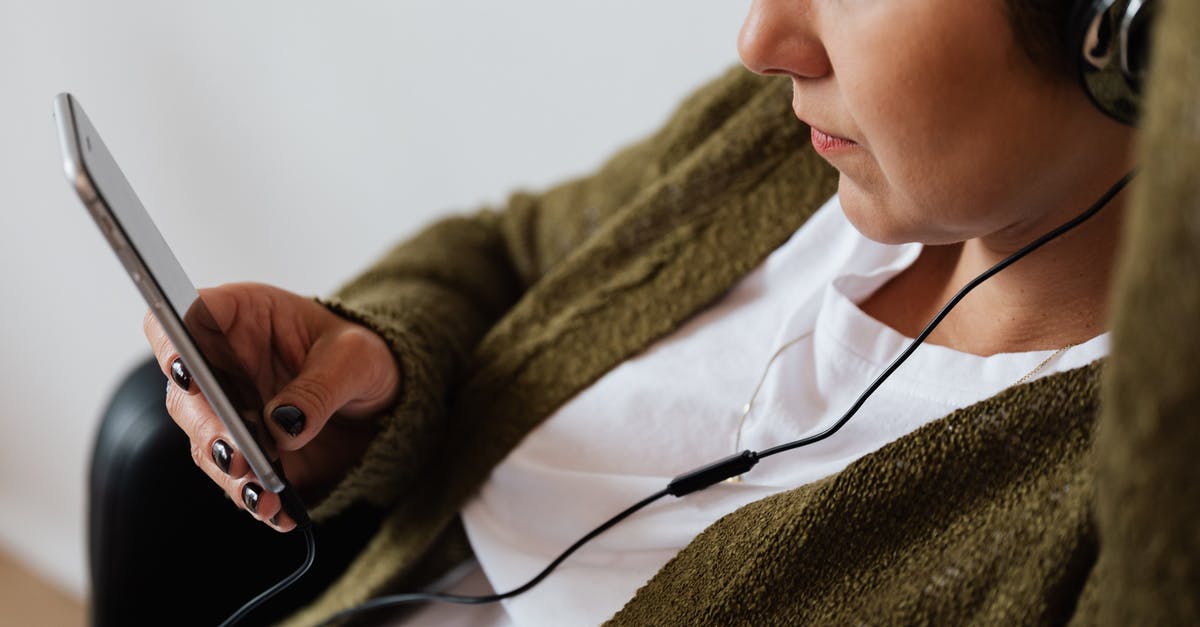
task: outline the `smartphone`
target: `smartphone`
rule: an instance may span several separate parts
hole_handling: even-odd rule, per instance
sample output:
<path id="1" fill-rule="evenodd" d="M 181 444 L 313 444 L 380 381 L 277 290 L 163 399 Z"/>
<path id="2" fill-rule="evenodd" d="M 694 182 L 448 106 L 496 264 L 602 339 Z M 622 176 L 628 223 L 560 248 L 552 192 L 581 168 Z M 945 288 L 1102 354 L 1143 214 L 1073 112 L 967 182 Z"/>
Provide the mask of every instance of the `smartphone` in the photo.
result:
<path id="1" fill-rule="evenodd" d="M 280 495 L 286 510 L 298 524 L 308 518 L 273 461 L 279 458 L 263 419 L 264 402 L 230 344 L 145 209 L 76 98 L 67 92 L 55 97 L 54 108 L 66 177 L 168 336 L 204 397 L 230 434 L 238 451 L 243 455 L 262 486 Z"/>

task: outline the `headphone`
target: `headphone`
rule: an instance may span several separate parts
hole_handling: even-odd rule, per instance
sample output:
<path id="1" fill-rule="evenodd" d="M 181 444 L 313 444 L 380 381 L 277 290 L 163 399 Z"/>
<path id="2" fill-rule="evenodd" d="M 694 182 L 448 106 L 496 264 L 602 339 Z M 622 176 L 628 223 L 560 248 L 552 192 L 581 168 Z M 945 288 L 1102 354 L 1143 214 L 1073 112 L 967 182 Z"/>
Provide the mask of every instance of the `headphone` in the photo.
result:
<path id="1" fill-rule="evenodd" d="M 1073 72 L 1094 104 L 1107 115 L 1127 125 L 1136 125 L 1141 105 L 1141 86 L 1147 70 L 1150 38 L 1150 25 L 1157 2 L 1153 0 L 1075 0 L 1067 26 L 1067 40 L 1069 59 Z"/>

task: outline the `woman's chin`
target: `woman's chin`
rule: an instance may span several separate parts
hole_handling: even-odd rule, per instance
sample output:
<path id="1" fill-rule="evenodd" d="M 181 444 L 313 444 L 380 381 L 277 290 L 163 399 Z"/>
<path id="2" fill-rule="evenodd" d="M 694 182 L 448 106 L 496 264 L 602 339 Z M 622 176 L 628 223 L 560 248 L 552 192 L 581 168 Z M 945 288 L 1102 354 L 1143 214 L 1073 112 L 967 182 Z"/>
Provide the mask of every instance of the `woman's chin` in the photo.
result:
<path id="1" fill-rule="evenodd" d="M 890 209 L 889 204 L 881 199 L 868 193 L 842 175 L 839 180 L 838 194 L 842 209 L 849 222 L 864 236 L 873 241 L 884 244 L 903 244 L 921 240 L 913 231 L 912 225 L 898 222 L 896 213 Z"/>

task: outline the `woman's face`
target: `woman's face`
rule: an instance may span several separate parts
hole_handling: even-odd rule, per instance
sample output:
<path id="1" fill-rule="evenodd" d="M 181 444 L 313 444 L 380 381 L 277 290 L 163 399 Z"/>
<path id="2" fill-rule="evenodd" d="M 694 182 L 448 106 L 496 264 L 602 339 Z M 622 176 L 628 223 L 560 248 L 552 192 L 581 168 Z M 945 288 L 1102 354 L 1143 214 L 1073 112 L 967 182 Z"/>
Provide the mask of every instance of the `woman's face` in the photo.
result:
<path id="1" fill-rule="evenodd" d="M 1098 113 L 1075 83 L 1039 71 L 1015 40 L 1003 0 L 755 0 L 739 36 L 739 51 L 746 66 L 757 73 L 789 75 L 794 85 L 793 106 L 796 116 L 813 127 L 813 145 L 840 173 L 839 192 L 845 212 L 858 229 L 876 241 L 942 244 L 989 236 L 1020 245 L 1079 212 L 1125 171 L 1131 131 Z"/>

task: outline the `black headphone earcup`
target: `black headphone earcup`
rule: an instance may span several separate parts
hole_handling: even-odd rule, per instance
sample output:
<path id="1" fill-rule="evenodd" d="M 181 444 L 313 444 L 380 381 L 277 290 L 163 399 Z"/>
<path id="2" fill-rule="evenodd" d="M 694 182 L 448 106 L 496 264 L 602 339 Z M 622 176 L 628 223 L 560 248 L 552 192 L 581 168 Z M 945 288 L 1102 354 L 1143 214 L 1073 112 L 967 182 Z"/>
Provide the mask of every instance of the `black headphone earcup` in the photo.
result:
<path id="1" fill-rule="evenodd" d="M 1151 11 L 1155 0 L 1075 0 L 1068 19 L 1066 36 L 1068 59 L 1081 85 L 1090 98 L 1101 111 L 1125 124 L 1135 125 L 1140 107 L 1142 77 L 1146 69 L 1150 36 Z"/>

